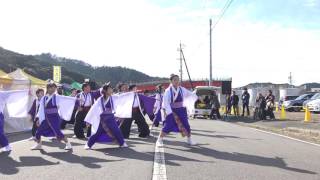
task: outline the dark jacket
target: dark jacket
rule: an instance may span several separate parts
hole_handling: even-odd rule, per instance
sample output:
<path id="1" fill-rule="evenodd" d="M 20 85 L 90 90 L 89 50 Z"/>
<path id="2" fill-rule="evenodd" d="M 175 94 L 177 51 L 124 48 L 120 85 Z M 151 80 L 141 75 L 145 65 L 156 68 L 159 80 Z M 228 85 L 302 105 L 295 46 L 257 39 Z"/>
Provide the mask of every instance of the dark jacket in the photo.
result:
<path id="1" fill-rule="evenodd" d="M 259 107 L 261 109 L 265 109 L 266 107 L 266 101 L 264 97 L 262 96 L 263 97 L 259 97 L 256 99 L 257 107 Z"/>
<path id="2" fill-rule="evenodd" d="M 244 104 L 248 105 L 249 103 L 250 98 L 250 94 L 248 92 L 244 92 L 242 95 L 242 100 L 243 104 Z"/>
<path id="3" fill-rule="evenodd" d="M 271 94 L 271 95 L 266 96 L 266 98 L 265 98 L 267 102 L 270 102 L 274 104 L 275 98 L 275 96 Z"/>
<path id="4" fill-rule="evenodd" d="M 230 99 L 231 103 L 231 105 L 233 105 L 237 106 L 239 103 L 239 96 L 237 95 L 232 95 Z"/>
<path id="5" fill-rule="evenodd" d="M 266 99 L 265 97 L 267 107 L 272 109 L 274 106 L 275 100 L 275 96 L 271 94 L 271 95 L 266 96 Z"/>
<path id="6" fill-rule="evenodd" d="M 36 98 L 33 102 L 33 103 L 28 113 L 31 117 L 33 121 L 34 119 L 35 121 L 35 118 L 39 109 L 39 103 L 37 106 L 37 100 Z"/>
<path id="7" fill-rule="evenodd" d="M 212 96 L 210 103 L 212 108 L 217 109 L 221 108 L 220 107 L 220 103 L 217 96 Z"/>

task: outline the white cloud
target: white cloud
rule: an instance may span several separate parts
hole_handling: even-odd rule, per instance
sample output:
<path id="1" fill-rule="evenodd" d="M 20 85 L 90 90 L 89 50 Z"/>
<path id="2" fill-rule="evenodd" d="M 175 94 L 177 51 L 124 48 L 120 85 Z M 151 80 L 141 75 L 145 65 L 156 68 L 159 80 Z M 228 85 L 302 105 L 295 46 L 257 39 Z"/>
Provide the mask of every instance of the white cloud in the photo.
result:
<path id="1" fill-rule="evenodd" d="M 234 79 L 236 84 L 240 85 L 246 83 L 257 81 L 269 81 L 281 83 L 286 82 L 289 72 L 293 72 L 295 75 L 296 84 L 313 81 L 319 81 L 316 75 L 317 75 L 319 64 L 319 56 L 317 48 L 320 44 L 320 38 L 319 33 L 320 31 L 313 33 L 295 29 L 285 28 L 276 25 L 272 26 L 263 24 L 233 24 L 225 23 L 218 31 L 216 34 L 216 50 L 215 48 L 216 55 L 221 67 L 228 67 L 228 62 L 230 62 L 230 73 Z M 313 78 L 304 76 L 305 71 L 314 74 Z M 242 73 L 250 75 L 244 79 Z"/>

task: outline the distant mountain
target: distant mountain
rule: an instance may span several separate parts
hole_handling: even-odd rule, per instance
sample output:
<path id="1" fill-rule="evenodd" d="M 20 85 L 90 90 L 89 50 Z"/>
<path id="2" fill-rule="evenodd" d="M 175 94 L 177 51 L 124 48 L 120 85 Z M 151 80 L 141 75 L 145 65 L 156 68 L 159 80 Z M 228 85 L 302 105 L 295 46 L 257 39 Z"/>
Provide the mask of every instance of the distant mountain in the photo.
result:
<path id="1" fill-rule="evenodd" d="M 89 64 L 79 60 L 58 57 L 49 53 L 46 53 L 38 55 L 25 55 L 4 49 L 0 47 L 0 68 L 6 72 L 10 72 L 18 68 L 24 69 L 28 73 L 34 76 L 44 80 L 48 79 L 52 79 L 53 70 L 52 65 L 58 65 L 62 67 L 62 82 L 67 83 L 71 83 L 75 81 L 79 82 L 83 82 L 87 78 L 97 82 L 100 85 L 106 82 L 110 81 L 114 85 L 119 82 L 137 83 L 141 82 L 152 81 L 164 80 L 166 78 L 152 77 L 141 72 L 131 69 L 123 67 L 110 67 L 106 66 L 98 67 L 94 67 Z"/>

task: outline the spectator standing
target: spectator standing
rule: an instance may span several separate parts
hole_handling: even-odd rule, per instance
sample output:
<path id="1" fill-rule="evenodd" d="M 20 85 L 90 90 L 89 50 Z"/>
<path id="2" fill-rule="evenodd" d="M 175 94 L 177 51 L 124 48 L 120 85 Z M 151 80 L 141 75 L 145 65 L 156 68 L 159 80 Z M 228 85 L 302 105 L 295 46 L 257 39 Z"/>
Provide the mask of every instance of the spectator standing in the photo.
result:
<path id="1" fill-rule="evenodd" d="M 235 116 L 239 116 L 239 96 L 235 94 L 237 93 L 234 91 L 233 91 L 231 96 L 230 99 L 231 103 L 234 113 Z"/>
<path id="2" fill-rule="evenodd" d="M 246 88 L 244 88 L 244 91 L 242 95 L 242 101 L 243 105 L 242 116 L 244 116 L 245 112 L 246 109 L 247 111 L 247 115 L 250 116 L 249 104 L 250 100 L 250 94 L 248 93 L 248 89 Z"/>

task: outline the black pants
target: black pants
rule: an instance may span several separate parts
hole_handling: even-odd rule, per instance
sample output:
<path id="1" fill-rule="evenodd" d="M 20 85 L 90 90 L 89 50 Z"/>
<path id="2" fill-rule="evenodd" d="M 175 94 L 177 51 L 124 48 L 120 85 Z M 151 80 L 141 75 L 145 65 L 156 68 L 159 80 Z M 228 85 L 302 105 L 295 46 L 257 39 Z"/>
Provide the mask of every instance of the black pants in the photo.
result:
<path id="1" fill-rule="evenodd" d="M 71 117 L 70 121 L 68 121 L 62 120 L 61 123 L 61 129 L 65 129 L 67 124 L 75 124 L 75 117 L 77 110 L 78 109 L 74 109 L 74 110 Z"/>
<path id="2" fill-rule="evenodd" d="M 36 132 L 38 128 L 36 121 L 33 121 L 32 132 L 32 136 L 35 137 L 36 133 Z"/>
<path id="3" fill-rule="evenodd" d="M 259 110 L 259 115 L 261 120 L 265 120 L 266 119 L 266 115 L 265 108 L 264 107 L 260 107 Z"/>
<path id="4" fill-rule="evenodd" d="M 150 132 L 148 124 L 147 124 L 145 119 L 142 115 L 140 111 L 133 111 L 132 116 L 132 118 L 128 119 L 124 119 L 124 120 L 120 126 L 120 129 L 125 139 L 128 139 L 130 135 L 131 127 L 133 121 L 135 120 L 136 125 L 137 123 L 139 133 L 139 137 L 145 137 L 149 136 Z"/>
<path id="5" fill-rule="evenodd" d="M 270 118 L 271 119 L 275 119 L 275 116 L 273 112 L 273 108 L 268 107 L 267 109 L 266 116 L 269 116 Z"/>
<path id="6" fill-rule="evenodd" d="M 88 112 L 89 111 L 82 110 L 84 111 L 79 111 L 76 115 L 74 127 L 74 133 L 76 136 L 76 137 L 81 139 L 85 138 L 84 131 L 85 126 L 86 128 L 86 123 L 84 121 L 85 118 Z M 87 131 L 87 137 L 90 137 L 91 135 L 91 127 L 89 127 Z"/>
<path id="7" fill-rule="evenodd" d="M 75 124 L 75 118 L 77 111 L 76 107 L 73 111 L 70 121 L 69 120 L 68 124 Z"/>
<path id="8" fill-rule="evenodd" d="M 213 119 L 214 119 L 214 115 L 217 115 L 215 116 L 219 119 L 221 119 L 221 116 L 219 110 L 220 109 L 212 108 L 210 115 L 210 118 Z"/>
<path id="9" fill-rule="evenodd" d="M 264 120 L 266 119 L 266 115 L 265 108 L 261 107 L 257 107 L 254 109 L 253 118 L 255 120 Z"/>
<path id="10" fill-rule="evenodd" d="M 232 106 L 233 110 L 235 116 L 239 116 L 239 108 L 238 104 L 236 104 Z"/>
<path id="11" fill-rule="evenodd" d="M 247 110 L 247 115 L 250 116 L 249 104 L 243 104 L 243 108 L 242 115 L 243 117 L 245 113 L 245 110 Z"/>
<path id="12" fill-rule="evenodd" d="M 225 114 L 231 114 L 231 111 L 232 105 L 227 105 L 226 109 Z"/>
<path id="13" fill-rule="evenodd" d="M 65 129 L 67 124 L 68 124 L 68 121 L 62 120 L 61 121 L 60 128 L 63 129 Z"/>

